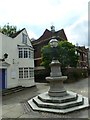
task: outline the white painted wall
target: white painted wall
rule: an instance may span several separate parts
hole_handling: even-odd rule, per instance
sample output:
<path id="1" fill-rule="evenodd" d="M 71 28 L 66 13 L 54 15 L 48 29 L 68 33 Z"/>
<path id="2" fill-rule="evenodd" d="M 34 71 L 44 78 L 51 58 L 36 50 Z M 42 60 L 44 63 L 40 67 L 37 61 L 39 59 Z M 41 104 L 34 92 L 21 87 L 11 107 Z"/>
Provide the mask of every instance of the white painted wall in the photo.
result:
<path id="1" fill-rule="evenodd" d="M 5 61 L 11 65 L 7 67 L 7 88 L 15 87 L 16 86 L 20 85 L 28 87 L 33 85 L 35 84 L 34 79 L 35 78 L 33 78 L 29 80 L 28 79 L 26 80 L 22 79 L 24 80 L 19 80 L 19 75 L 18 77 L 19 70 L 18 72 L 19 67 L 33 67 L 34 69 L 34 59 L 26 58 L 18 58 L 18 46 L 16 45 L 26 45 L 22 43 L 22 33 L 28 34 L 27 33 L 25 29 L 17 36 L 18 37 L 12 38 L 7 36 L 1 33 L 0 34 L 0 44 L 1 44 L 2 41 L 2 45 L 2 46 L 0 45 L 0 50 L 0 52 L 2 48 L 2 55 L 5 53 L 9 54 L 8 55 L 8 57 Z M 28 36 L 27 44 L 30 46 L 32 46 L 29 38 Z M 13 62 L 13 58 L 14 60 L 14 65 Z M 2 39 L 2 40 L 1 42 L 1 37 Z"/>

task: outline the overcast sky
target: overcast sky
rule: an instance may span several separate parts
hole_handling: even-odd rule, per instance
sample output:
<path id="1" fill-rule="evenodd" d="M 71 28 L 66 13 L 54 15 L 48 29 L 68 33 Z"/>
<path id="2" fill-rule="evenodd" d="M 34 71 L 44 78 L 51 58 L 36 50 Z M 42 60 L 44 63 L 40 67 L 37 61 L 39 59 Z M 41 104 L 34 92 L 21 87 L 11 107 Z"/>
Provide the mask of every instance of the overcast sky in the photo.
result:
<path id="1" fill-rule="evenodd" d="M 50 26 L 53 25 L 55 26 L 55 31 L 59 30 L 63 28 L 69 41 L 76 45 L 77 42 L 79 46 L 80 45 L 86 45 L 87 47 L 88 41 L 88 1 L 90 0 L 0 0 L 0 26 L 2 26 L 8 23 L 11 25 L 13 25 L 17 26 L 18 29 L 26 28 L 30 38 L 38 38 L 42 35 L 46 28 L 50 30 Z"/>

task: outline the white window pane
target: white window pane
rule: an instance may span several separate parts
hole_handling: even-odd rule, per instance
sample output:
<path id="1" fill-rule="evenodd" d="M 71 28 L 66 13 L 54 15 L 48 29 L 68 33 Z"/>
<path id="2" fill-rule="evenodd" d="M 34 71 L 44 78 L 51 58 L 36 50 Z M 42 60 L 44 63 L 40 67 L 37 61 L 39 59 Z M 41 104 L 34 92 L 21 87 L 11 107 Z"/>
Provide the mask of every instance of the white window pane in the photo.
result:
<path id="1" fill-rule="evenodd" d="M 31 58 L 34 58 L 34 54 L 32 50 L 31 54 Z"/>
<path id="2" fill-rule="evenodd" d="M 29 75 L 30 77 L 34 77 L 34 69 L 33 68 L 29 68 Z"/>
<path id="3" fill-rule="evenodd" d="M 24 48 L 24 58 L 28 58 L 28 49 L 26 48 Z"/>
<path id="4" fill-rule="evenodd" d="M 23 32 L 22 37 L 22 43 L 27 43 L 27 34 L 26 36 Z"/>
<path id="5" fill-rule="evenodd" d="M 31 56 L 30 48 L 28 52 L 29 52 L 29 59 Z"/>
<path id="6" fill-rule="evenodd" d="M 19 68 L 19 78 L 23 78 L 23 68 Z"/>
<path id="7" fill-rule="evenodd" d="M 19 58 L 23 58 L 23 49 L 21 48 L 17 49 L 19 50 Z"/>
<path id="8" fill-rule="evenodd" d="M 28 78 L 28 68 L 24 68 L 24 78 Z"/>

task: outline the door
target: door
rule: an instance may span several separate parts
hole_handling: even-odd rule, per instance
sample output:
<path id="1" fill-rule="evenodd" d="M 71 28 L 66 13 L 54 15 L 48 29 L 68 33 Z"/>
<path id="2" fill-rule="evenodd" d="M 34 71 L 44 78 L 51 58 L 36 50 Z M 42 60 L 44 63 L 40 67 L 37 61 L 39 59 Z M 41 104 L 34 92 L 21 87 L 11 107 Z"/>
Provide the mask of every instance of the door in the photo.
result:
<path id="1" fill-rule="evenodd" d="M 0 89 L 5 89 L 5 69 L 0 69 Z"/>

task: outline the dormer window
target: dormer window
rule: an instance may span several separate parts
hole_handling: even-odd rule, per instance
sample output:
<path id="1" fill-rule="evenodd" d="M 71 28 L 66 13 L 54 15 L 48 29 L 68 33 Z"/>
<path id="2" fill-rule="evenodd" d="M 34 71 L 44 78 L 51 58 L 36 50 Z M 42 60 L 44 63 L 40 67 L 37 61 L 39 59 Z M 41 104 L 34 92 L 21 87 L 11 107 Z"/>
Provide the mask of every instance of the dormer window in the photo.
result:
<path id="1" fill-rule="evenodd" d="M 26 44 L 27 42 L 27 35 L 23 33 L 22 34 L 22 43 Z"/>

